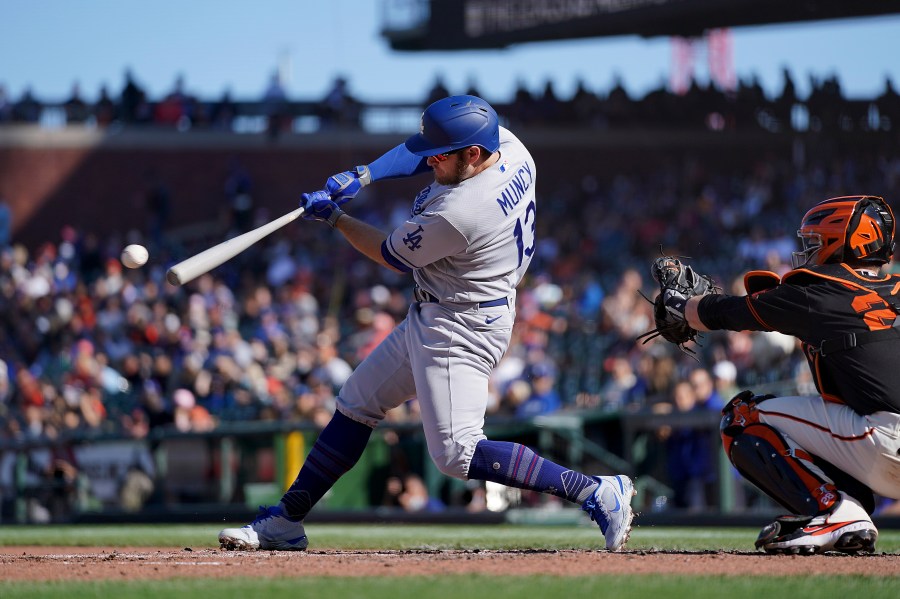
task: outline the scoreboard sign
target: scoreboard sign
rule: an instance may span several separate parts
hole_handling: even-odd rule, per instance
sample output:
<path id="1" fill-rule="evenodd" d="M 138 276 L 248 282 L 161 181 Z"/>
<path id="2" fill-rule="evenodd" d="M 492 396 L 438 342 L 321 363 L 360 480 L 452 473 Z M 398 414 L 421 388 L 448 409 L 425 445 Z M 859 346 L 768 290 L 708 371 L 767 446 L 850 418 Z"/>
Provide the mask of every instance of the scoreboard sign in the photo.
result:
<path id="1" fill-rule="evenodd" d="M 785 2 L 781 0 L 619 0 L 422 0 L 400 3 L 406 11 L 404 19 L 397 19 L 393 3 L 389 0 L 385 4 L 385 22 L 382 33 L 396 50 L 459 50 L 502 47 L 525 42 L 624 35 L 689 37 L 702 35 L 706 30 L 742 26 L 857 17 L 900 12 L 900 3 L 881 0 L 855 0 L 851 2 L 837 2 L 833 0 L 804 0 L 800 2 Z"/>

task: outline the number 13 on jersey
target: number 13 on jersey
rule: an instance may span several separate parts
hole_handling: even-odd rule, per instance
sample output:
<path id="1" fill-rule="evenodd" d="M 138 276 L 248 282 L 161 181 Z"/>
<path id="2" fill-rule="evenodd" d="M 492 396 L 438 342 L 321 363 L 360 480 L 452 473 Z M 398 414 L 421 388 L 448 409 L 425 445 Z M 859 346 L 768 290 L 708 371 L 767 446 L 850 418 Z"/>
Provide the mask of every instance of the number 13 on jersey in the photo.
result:
<path id="1" fill-rule="evenodd" d="M 523 259 L 527 256 L 529 263 L 535 248 L 535 226 L 536 206 L 534 201 L 530 201 L 525 211 L 524 217 L 516 220 L 514 231 L 518 255 L 517 269 L 521 267 L 523 263 Z"/>

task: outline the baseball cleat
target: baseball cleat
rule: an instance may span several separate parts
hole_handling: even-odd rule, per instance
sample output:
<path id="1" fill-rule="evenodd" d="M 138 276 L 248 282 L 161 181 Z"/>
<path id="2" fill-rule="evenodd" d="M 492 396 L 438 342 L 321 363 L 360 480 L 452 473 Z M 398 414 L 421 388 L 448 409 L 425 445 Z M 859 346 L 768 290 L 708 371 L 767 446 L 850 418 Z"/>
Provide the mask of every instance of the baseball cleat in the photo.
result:
<path id="1" fill-rule="evenodd" d="M 606 548 L 610 551 L 618 551 L 626 544 L 630 535 L 633 513 L 630 503 L 632 498 L 635 494 L 634 486 L 630 478 L 623 475 L 593 477 L 600 483 L 593 494 L 584 501 L 582 507 L 599 526 L 605 538 Z"/>
<path id="2" fill-rule="evenodd" d="M 307 548 L 308 542 L 302 522 L 294 522 L 285 517 L 280 506 L 260 507 L 260 512 L 251 523 L 240 528 L 226 528 L 219 533 L 218 538 L 221 548 L 225 550 L 290 550 L 301 551 Z"/>
<path id="3" fill-rule="evenodd" d="M 810 555 L 833 551 L 851 554 L 874 552 L 878 534 L 877 530 L 871 520 L 860 520 L 829 522 L 828 515 L 814 516 L 779 516 L 775 521 L 764 527 L 755 543 L 756 549 L 761 549 L 770 554 L 795 554 Z"/>

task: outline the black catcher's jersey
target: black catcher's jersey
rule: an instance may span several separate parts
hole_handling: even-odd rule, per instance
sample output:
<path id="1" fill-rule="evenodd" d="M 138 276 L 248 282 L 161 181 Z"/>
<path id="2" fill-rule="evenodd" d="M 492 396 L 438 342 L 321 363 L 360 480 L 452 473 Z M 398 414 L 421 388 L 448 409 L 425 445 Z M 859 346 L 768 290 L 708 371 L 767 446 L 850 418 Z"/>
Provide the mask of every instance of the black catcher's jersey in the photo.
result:
<path id="1" fill-rule="evenodd" d="M 873 277 L 862 275 L 842 263 L 791 270 L 779 282 L 775 273 L 749 273 L 745 280 L 750 294 L 745 296 L 708 295 L 701 300 L 698 311 L 701 321 L 710 329 L 777 331 L 798 338 L 801 342 L 818 390 L 825 400 L 844 403 L 860 414 L 869 414 L 879 411 L 900 412 L 900 336 L 889 335 L 844 351 L 828 352 L 823 356 L 819 349 L 823 341 L 840 340 L 850 333 L 859 334 L 890 329 L 898 315 L 893 308 L 900 299 L 900 275 Z M 747 278 L 754 274 L 771 276 L 770 286 L 751 285 Z"/>

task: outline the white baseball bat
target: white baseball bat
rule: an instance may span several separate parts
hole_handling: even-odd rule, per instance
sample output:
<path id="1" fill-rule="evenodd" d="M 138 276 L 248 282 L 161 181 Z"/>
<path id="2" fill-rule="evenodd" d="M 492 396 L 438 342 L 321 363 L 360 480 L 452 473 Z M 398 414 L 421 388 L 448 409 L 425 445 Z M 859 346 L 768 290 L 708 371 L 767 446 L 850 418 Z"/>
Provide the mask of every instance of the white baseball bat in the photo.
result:
<path id="1" fill-rule="evenodd" d="M 270 234 L 295 220 L 304 212 L 304 208 L 300 207 L 266 224 L 231 239 L 227 240 L 197 254 L 169 268 L 166 274 L 167 281 L 171 284 L 177 286 L 186 284 L 201 275 L 219 266 Z"/>

